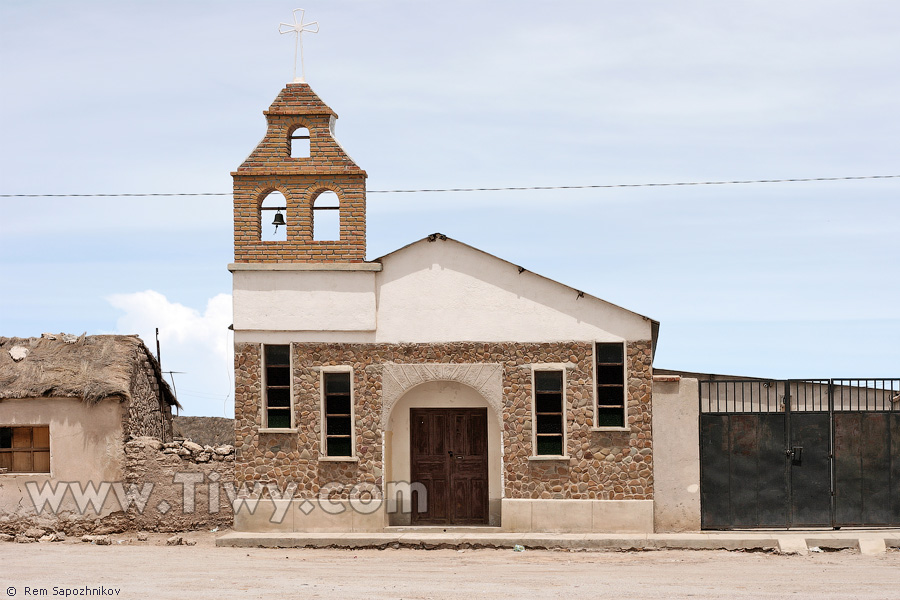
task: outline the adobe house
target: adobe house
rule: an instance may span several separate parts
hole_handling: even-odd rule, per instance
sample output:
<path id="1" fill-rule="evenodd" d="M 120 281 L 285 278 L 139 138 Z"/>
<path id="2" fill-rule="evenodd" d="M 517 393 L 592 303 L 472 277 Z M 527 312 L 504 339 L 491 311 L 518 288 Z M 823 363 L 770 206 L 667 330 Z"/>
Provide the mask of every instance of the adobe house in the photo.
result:
<path id="1" fill-rule="evenodd" d="M 236 510 L 236 531 L 382 531 L 391 526 L 492 526 L 506 531 L 653 532 L 654 490 L 651 414 L 652 361 L 658 322 L 534 273 L 441 234 L 432 234 L 378 259 L 366 260 L 366 176 L 333 137 L 336 114 L 304 83 L 287 84 L 266 112 L 266 136 L 234 173 L 234 290 L 236 484 L 273 484 L 282 491 L 296 485 L 292 500 L 267 500 L 254 511 Z M 272 223 L 285 223 L 282 240 L 267 240 Z M 330 234 L 319 227 L 336 216 L 340 226 Z"/>
<path id="2" fill-rule="evenodd" d="M 26 488 L 26 483 L 77 482 L 81 484 L 120 481 L 124 480 L 125 442 L 131 437 L 152 436 L 163 441 L 172 440 L 172 407 L 179 404 L 163 379 L 157 361 L 137 336 L 121 335 L 74 336 L 45 334 L 39 338 L 0 338 L 0 530 L 14 531 L 32 523 L 48 524 L 48 512 L 38 518 Z M 91 512 L 80 518 L 72 505 L 66 504 L 65 519 L 95 519 L 108 516 L 113 507 L 107 506 L 98 514 Z"/>

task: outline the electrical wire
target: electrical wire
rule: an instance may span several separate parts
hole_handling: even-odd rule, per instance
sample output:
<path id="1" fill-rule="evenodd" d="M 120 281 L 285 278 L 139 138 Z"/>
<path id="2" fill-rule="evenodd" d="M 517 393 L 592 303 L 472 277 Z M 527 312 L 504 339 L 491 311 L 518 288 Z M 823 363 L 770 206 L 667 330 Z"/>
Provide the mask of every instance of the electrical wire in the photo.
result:
<path id="1" fill-rule="evenodd" d="M 777 183 L 811 182 L 849 180 L 880 179 L 900 178 L 900 175 L 874 175 L 872 176 L 857 176 L 806 178 L 778 179 L 746 180 L 718 181 L 645 183 L 625 184 L 573 185 L 549 186 L 474 188 L 419 189 L 407 190 L 398 189 L 392 190 L 368 190 L 368 193 L 407 193 L 430 192 L 459 192 L 549 190 L 627 188 L 648 187 L 695 186 L 706 185 L 723 185 Z"/>
<path id="2" fill-rule="evenodd" d="M 592 189 L 691 186 L 718 185 L 733 185 L 843 181 L 887 179 L 900 179 L 900 175 L 869 175 L 867 176 L 852 176 L 746 180 L 708 181 L 644 183 L 618 184 L 576 185 L 488 187 L 460 188 L 433 188 L 409 189 L 366 190 L 368 194 L 379 193 L 439 193 L 462 192 L 514 191 Z M 87 193 L 65 194 L 0 194 L 0 198 L 44 198 L 67 197 L 186 197 L 209 196 L 231 196 L 232 192 L 202 192 L 196 193 L 174 192 L 172 193 Z"/>

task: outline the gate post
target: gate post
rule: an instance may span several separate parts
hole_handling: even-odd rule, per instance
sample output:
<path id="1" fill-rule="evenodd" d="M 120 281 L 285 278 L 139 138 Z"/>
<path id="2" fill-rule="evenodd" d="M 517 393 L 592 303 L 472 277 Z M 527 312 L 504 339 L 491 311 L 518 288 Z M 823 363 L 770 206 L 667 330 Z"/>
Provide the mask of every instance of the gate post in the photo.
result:
<path id="1" fill-rule="evenodd" d="M 790 456 L 792 443 L 791 410 L 792 406 L 791 387 L 793 381 L 789 379 L 783 382 L 784 388 L 783 400 L 785 417 L 784 422 L 784 468 L 783 473 L 786 493 L 785 495 L 787 522 L 788 529 L 792 527 L 794 519 L 793 502 L 792 461 Z"/>
<path id="2" fill-rule="evenodd" d="M 830 473 L 831 479 L 830 484 L 831 506 L 831 527 L 835 530 L 841 529 L 836 524 L 836 487 L 835 464 L 835 442 L 834 379 L 828 379 L 828 408 L 829 416 L 830 438 L 829 458 L 830 462 Z"/>

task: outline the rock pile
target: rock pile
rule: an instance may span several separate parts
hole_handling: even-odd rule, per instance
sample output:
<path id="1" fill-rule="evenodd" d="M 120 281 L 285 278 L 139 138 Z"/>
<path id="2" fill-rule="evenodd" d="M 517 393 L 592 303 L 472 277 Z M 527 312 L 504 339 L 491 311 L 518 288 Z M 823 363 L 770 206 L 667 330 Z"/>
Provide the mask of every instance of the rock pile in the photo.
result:
<path id="1" fill-rule="evenodd" d="M 139 447 L 151 447 L 163 454 L 179 456 L 184 460 L 196 463 L 234 461 L 234 446 L 229 444 L 216 446 L 201 445 L 189 440 L 179 439 L 164 443 L 154 438 L 141 437 L 130 440 L 126 446 L 126 451 L 135 450 Z"/>
<path id="2" fill-rule="evenodd" d="M 201 445 L 188 440 L 177 440 L 162 444 L 162 453 L 167 454 L 179 455 L 182 459 L 198 463 L 203 463 L 213 461 L 234 460 L 234 446 L 230 445 L 223 445 L 215 447 L 208 445 Z"/>
<path id="3" fill-rule="evenodd" d="M 61 531 L 48 531 L 44 529 L 36 527 L 29 527 L 28 529 L 15 535 L 5 534 L 0 534 L 0 541 L 5 542 L 29 543 L 40 542 L 57 542 L 66 540 L 66 535 Z"/>

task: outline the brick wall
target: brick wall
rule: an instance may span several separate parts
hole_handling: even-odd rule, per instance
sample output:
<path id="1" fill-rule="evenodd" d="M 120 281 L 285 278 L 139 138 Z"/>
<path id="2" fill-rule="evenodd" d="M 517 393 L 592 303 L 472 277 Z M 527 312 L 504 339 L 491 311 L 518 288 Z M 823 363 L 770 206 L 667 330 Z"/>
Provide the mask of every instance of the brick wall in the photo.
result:
<path id="1" fill-rule="evenodd" d="M 334 122 L 337 115 L 305 84 L 288 84 L 265 113 L 268 125 L 265 137 L 234 173 L 234 234 L 235 262 L 361 262 L 365 260 L 365 172 L 356 165 L 334 138 Z M 335 192 L 340 200 L 340 239 L 336 241 L 313 241 L 313 204 L 317 196 L 326 189 Z M 287 242 L 261 242 L 261 203 L 272 190 L 281 192 L 286 200 Z M 306 158 L 290 158 L 290 137 L 298 127 L 308 128 L 310 137 L 310 156 Z M 265 216 L 275 215 L 267 210 Z"/>
<path id="2" fill-rule="evenodd" d="M 260 345 L 240 343 L 235 346 L 236 382 L 236 405 L 235 478 L 238 483 L 255 481 L 298 484 L 297 498 L 317 496 L 320 486 L 333 481 L 352 485 L 360 481 L 382 485 L 383 469 L 381 415 L 382 364 L 475 363 L 500 363 L 503 367 L 503 398 L 504 498 L 653 499 L 651 415 L 651 391 L 652 379 L 650 341 L 641 341 L 627 344 L 628 378 L 627 386 L 628 426 L 626 431 L 592 431 L 594 411 L 591 343 L 519 344 L 515 343 L 383 344 L 293 344 L 293 379 L 296 434 L 260 433 Z M 572 363 L 566 379 L 568 437 L 566 450 L 570 459 L 566 461 L 528 461 L 532 454 L 531 371 L 523 366 L 538 363 Z M 315 367 L 326 365 L 352 365 L 355 377 L 356 443 L 358 463 L 318 461 L 321 428 L 319 374 Z"/>

